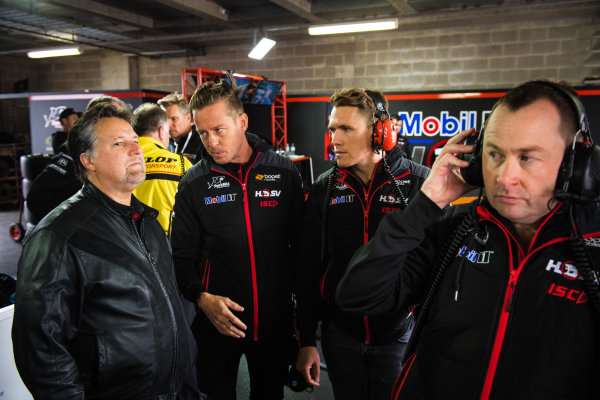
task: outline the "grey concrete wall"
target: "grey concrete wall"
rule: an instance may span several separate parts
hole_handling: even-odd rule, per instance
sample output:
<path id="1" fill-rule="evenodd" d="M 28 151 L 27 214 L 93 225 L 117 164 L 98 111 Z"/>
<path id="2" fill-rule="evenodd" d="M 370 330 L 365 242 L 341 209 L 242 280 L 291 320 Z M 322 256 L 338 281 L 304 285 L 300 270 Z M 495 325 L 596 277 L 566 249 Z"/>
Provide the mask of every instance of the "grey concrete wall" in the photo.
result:
<path id="1" fill-rule="evenodd" d="M 26 68 L 20 60 L 15 68 L 30 77 L 30 91 L 110 90 L 142 88 L 168 91 L 181 90 L 181 69 L 200 67 L 223 70 L 230 69 L 242 73 L 286 81 L 289 94 L 306 94 L 329 93 L 336 88 L 353 86 L 375 88 L 390 92 L 435 90 L 508 88 L 528 79 L 540 77 L 561 79 L 578 86 L 586 76 L 600 75 L 600 2 L 574 1 L 565 5 L 538 4 L 511 9 L 477 10 L 403 19 L 397 31 L 316 37 L 299 40 L 292 38 L 281 41 L 261 62 L 247 58 L 250 45 L 207 47 L 205 56 L 189 58 L 162 58 L 130 57 L 116 53 L 109 53 L 29 61 Z M 2 76 L 2 93 L 7 91 L 6 77 Z M 17 80 L 12 73 L 8 79 Z"/>

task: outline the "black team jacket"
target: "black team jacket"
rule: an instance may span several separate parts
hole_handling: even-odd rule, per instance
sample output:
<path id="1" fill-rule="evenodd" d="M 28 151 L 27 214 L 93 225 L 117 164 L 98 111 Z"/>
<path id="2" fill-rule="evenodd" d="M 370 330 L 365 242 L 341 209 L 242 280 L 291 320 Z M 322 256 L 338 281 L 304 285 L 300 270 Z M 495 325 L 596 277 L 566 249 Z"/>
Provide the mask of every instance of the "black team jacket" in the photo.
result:
<path id="1" fill-rule="evenodd" d="M 292 253 L 295 249 L 303 208 L 303 195 L 300 174 L 290 159 L 278 155 L 263 141 L 255 135 L 247 133 L 247 139 L 253 150 L 250 161 L 243 165 L 236 164 L 218 165 L 207 154 L 187 172 L 180 183 L 175 200 L 172 235 L 171 239 L 177 278 L 184 297 L 195 304 L 203 292 L 228 297 L 245 308 L 236 315 L 247 325 L 246 340 L 266 339 L 292 333 L 292 293 L 294 270 Z M 199 309 L 196 318 L 207 318 Z"/>
<path id="2" fill-rule="evenodd" d="M 571 225 L 564 204 L 560 204 L 546 216 L 527 247 L 523 246 L 513 225 L 485 201 L 476 208 L 477 223 L 459 243 L 458 251 L 450 256 L 450 263 L 434 296 L 414 353 L 405 364 L 396 384 L 394 399 L 516 399 L 539 400 L 600 399 L 600 317 L 590 302 L 570 243 Z M 436 254 L 466 216 L 472 220 L 472 204 L 447 208 L 439 222 L 442 210 L 420 192 L 403 213 L 390 214 L 382 221 L 375 237 L 356 253 L 338 289 L 336 300 L 346 310 L 376 314 L 392 312 L 405 306 L 421 302 L 435 263 Z M 600 257 L 600 216 L 597 207 L 590 207 L 579 211 L 578 224 L 585 241 L 585 250 L 596 265 Z"/>
<path id="3" fill-rule="evenodd" d="M 314 184 L 308 198 L 299 256 L 297 325 L 300 332 L 300 343 L 304 346 L 314 345 L 316 324 L 321 316 L 358 341 L 369 344 L 381 344 L 390 343 L 401 337 L 411 325 L 412 318 L 408 318 L 410 310 L 406 308 L 384 316 L 372 317 L 344 312 L 335 304 L 334 297 L 337 286 L 354 252 L 373 236 L 382 218 L 388 213 L 403 209 L 408 201 L 418 192 L 429 171 L 426 167 L 412 162 L 403 157 L 401 149 L 397 145 L 387 155 L 387 162 L 402 194 L 399 195 L 383 162 L 378 163 L 367 186 L 349 170 L 333 168 L 321 175 Z M 326 235 L 324 261 L 320 262 L 325 199 L 330 175 L 333 179 L 327 201 L 326 220 Z"/>

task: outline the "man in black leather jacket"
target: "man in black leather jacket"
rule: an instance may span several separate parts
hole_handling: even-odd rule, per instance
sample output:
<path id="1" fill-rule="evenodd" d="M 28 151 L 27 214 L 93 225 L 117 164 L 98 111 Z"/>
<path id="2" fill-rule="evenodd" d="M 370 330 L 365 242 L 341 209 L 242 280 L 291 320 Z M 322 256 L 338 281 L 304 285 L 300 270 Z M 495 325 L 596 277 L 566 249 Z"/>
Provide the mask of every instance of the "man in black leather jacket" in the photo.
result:
<path id="1" fill-rule="evenodd" d="M 139 202 L 131 193 L 145 178 L 144 157 L 126 114 L 110 105 L 97 105 L 84 114 L 69 134 L 69 149 L 78 176 L 84 184 L 82 189 L 51 212 L 26 238 L 19 263 L 13 329 L 13 347 L 16 364 L 23 381 L 36 399 L 172 399 L 181 397 L 184 381 L 193 371 L 196 350 L 191 333 L 185 321 L 178 295 L 169 245 L 160 224 L 156 221 L 157 211 Z"/>

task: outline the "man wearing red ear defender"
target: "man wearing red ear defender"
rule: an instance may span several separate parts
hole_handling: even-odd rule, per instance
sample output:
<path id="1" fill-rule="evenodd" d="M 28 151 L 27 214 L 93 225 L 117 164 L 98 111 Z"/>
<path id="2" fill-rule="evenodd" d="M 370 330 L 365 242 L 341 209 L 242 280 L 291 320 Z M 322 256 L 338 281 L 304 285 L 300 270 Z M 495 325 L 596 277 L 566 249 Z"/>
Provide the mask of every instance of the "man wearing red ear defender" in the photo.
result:
<path id="1" fill-rule="evenodd" d="M 297 292 L 297 327 L 300 333 L 300 349 L 296 366 L 310 384 L 318 385 L 320 373 L 320 359 L 315 344 L 315 331 L 319 318 L 322 318 L 322 348 L 336 399 L 344 400 L 389 399 L 395 378 L 401 367 L 401 359 L 412 323 L 408 307 L 388 315 L 374 318 L 365 315 L 342 312 L 334 302 L 336 287 L 354 251 L 371 238 L 384 214 L 404 209 L 409 200 L 417 193 L 428 172 L 427 168 L 403 158 L 401 149 L 395 143 L 395 134 L 389 114 L 387 101 L 381 92 L 358 89 L 344 89 L 334 93 L 329 102 L 333 106 L 329 126 L 336 159 L 333 167 L 318 178 L 309 194 L 300 249 L 302 256 Z"/>

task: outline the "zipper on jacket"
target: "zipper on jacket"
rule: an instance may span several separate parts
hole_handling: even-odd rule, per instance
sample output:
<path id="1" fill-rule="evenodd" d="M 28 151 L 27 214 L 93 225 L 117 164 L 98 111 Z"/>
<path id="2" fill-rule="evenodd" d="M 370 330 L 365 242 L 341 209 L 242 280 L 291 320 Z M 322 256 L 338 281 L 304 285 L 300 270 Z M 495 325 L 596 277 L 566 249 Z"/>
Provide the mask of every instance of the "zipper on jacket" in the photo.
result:
<path id="1" fill-rule="evenodd" d="M 170 317 L 172 322 L 173 338 L 174 343 L 173 346 L 173 357 L 171 369 L 171 377 L 169 385 L 170 389 L 168 395 L 168 399 L 175 399 L 175 386 L 178 352 L 178 337 L 177 320 L 176 322 L 173 306 L 163 281 L 157 269 L 157 260 L 152 255 L 148 248 L 145 238 L 143 234 L 144 220 L 141 221 L 139 233 L 135 226 L 135 222 L 131 219 L 131 224 L 141 247 L 150 263 L 151 269 L 159 284 L 169 310 Z"/>
<path id="2" fill-rule="evenodd" d="M 242 188 L 244 199 L 244 211 L 249 251 L 250 256 L 252 281 L 253 303 L 253 340 L 258 341 L 258 293 L 257 282 L 256 263 L 254 249 L 250 215 L 249 206 L 249 202 L 247 192 L 247 179 L 254 163 L 257 159 L 259 154 L 258 152 L 252 163 L 247 170 L 244 177 L 241 163 L 238 171 L 238 175 Z"/>

